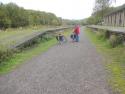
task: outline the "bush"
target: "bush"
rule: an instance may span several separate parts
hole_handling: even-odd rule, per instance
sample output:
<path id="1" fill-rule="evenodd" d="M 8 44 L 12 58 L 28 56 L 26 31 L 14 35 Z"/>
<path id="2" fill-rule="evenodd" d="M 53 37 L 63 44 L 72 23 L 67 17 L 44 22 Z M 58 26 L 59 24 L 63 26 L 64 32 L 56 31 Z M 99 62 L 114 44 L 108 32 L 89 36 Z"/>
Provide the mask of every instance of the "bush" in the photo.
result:
<path id="1" fill-rule="evenodd" d="M 46 41 L 51 40 L 54 36 L 50 34 L 47 34 L 42 37 L 42 41 Z"/>
<path id="2" fill-rule="evenodd" d="M 35 45 L 39 44 L 40 42 L 44 42 L 52 39 L 54 37 L 50 34 L 47 34 L 41 37 L 35 38 L 27 42 L 22 45 L 21 45 L 16 49 L 11 50 L 13 49 L 9 49 L 4 46 L 0 45 L 0 63 L 1 65 L 3 61 L 7 60 L 15 54 L 13 53 L 18 53 L 26 49 L 34 46 Z"/>
<path id="3" fill-rule="evenodd" d="M 117 40 L 118 44 L 122 44 L 124 40 L 124 36 L 123 35 L 119 35 L 118 37 L 117 35 Z"/>
<path id="4" fill-rule="evenodd" d="M 3 48 L 1 45 L 0 47 L 0 63 L 1 63 L 6 60 L 13 56 L 14 50 L 10 50 L 6 48 Z"/>
<path id="5" fill-rule="evenodd" d="M 123 35 L 111 35 L 109 41 L 109 45 L 110 43 L 111 47 L 115 47 L 118 46 L 118 45 L 123 43 L 124 39 Z"/>
<path id="6" fill-rule="evenodd" d="M 97 37 L 100 39 L 105 39 L 109 37 L 109 35 L 108 31 L 102 30 L 100 30 L 96 32 Z"/>
<path id="7" fill-rule="evenodd" d="M 41 42 L 41 38 L 36 38 L 31 41 L 31 45 L 30 46 L 37 44 L 39 44 Z"/>
<path id="8" fill-rule="evenodd" d="M 110 43 L 111 47 L 115 47 L 117 44 L 117 39 L 116 35 L 111 35 L 109 41 L 109 45 Z"/>

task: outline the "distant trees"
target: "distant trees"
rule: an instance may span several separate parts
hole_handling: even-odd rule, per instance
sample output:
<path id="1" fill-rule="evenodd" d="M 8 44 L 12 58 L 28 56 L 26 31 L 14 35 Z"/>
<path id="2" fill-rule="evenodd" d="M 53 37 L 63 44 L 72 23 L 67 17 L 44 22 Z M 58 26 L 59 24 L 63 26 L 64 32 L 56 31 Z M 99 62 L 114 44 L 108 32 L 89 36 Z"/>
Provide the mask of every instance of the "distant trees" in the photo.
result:
<path id="1" fill-rule="evenodd" d="M 6 14 L 10 21 L 11 21 L 10 26 L 13 27 L 26 26 L 29 24 L 28 20 L 28 16 L 26 10 L 22 9 L 24 8 L 19 7 L 15 4 L 14 3 L 10 3 L 6 5 L 4 5 L 6 12 Z"/>
<path id="2" fill-rule="evenodd" d="M 57 17 L 53 13 L 49 13 L 38 11 L 31 10 L 27 10 L 21 7 L 20 7 L 13 3 L 6 4 L 0 3 L 0 28 L 16 27 L 26 26 L 31 25 L 61 25 L 62 23 L 62 19 Z"/>
<path id="3" fill-rule="evenodd" d="M 10 18 L 6 15 L 7 13 L 7 12 L 3 4 L 1 2 L 0 5 L 0 27 L 5 27 L 6 28 L 10 26 L 11 22 L 9 19 Z"/>
<path id="4" fill-rule="evenodd" d="M 116 0 L 95 0 L 95 7 L 93 8 L 93 12 L 91 16 L 91 17 L 88 18 L 87 22 L 90 24 L 102 24 L 103 21 L 103 17 L 108 13 L 111 11 L 113 11 L 111 10 L 115 8 L 111 7 L 110 8 L 111 3 L 116 2 Z"/>
<path id="5" fill-rule="evenodd" d="M 81 20 L 75 20 L 63 19 L 63 23 L 62 21 L 63 25 L 74 25 L 81 24 Z"/>

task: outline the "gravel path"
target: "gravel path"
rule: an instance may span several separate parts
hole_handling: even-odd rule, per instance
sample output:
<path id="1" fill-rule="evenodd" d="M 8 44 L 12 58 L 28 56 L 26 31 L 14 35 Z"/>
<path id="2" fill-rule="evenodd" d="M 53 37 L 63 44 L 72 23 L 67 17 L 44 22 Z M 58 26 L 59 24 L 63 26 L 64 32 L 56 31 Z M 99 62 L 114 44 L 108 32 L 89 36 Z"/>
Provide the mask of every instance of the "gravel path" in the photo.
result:
<path id="1" fill-rule="evenodd" d="M 106 83 L 105 76 L 106 76 L 105 71 L 101 63 L 103 59 L 102 58 L 96 51 L 95 47 L 91 44 L 82 31 L 80 37 L 81 39 L 79 43 L 73 43 L 69 41 L 70 42 L 61 45 L 57 45 L 53 47 L 43 54 L 39 55 L 40 56 L 35 57 L 28 61 L 20 67 L 12 72 L 6 75 L 0 76 L 0 94 L 110 94 L 109 91 L 108 87 Z"/>

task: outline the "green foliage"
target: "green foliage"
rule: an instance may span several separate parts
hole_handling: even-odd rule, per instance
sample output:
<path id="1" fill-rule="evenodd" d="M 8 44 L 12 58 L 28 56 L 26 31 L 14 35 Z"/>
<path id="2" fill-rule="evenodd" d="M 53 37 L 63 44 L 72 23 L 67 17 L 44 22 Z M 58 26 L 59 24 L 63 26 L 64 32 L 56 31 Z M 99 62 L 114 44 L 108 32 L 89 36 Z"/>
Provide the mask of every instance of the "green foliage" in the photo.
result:
<path id="1" fill-rule="evenodd" d="M 96 32 L 96 35 L 98 39 L 103 40 L 108 40 L 109 45 L 114 48 L 115 47 L 123 43 L 124 39 L 124 36 L 122 35 L 109 35 L 109 32 L 104 30 L 100 30 Z"/>
<path id="2" fill-rule="evenodd" d="M 38 11 L 31 10 L 27 10 L 21 7 L 20 7 L 13 3 L 10 3 L 6 4 L 0 4 L 0 28 L 16 27 L 19 27 L 31 25 L 61 25 L 62 23 L 62 19 L 57 17 L 53 13 L 49 13 Z"/>
<path id="3" fill-rule="evenodd" d="M 110 4 L 110 0 L 95 0 L 95 5 L 92 16 L 93 16 L 96 21 L 96 24 L 103 24 L 101 22 L 103 21 L 104 13 L 105 15 L 108 9 Z"/>
<path id="4" fill-rule="evenodd" d="M 88 18 L 87 19 L 87 24 L 91 25 L 92 24 L 98 24 L 100 22 L 100 18 L 99 17 L 91 16 Z"/>
<path id="5" fill-rule="evenodd" d="M 110 12 L 115 8 L 111 7 L 110 8 L 111 3 L 115 0 L 95 0 L 95 6 L 94 6 L 92 15 L 87 19 L 87 24 L 95 24 L 96 25 L 97 24 L 102 25 L 103 23 L 103 19 L 106 14 Z"/>
<path id="6" fill-rule="evenodd" d="M 109 41 L 109 42 L 112 47 L 116 47 L 117 45 L 117 36 L 115 35 L 111 35 Z"/>
<path id="7" fill-rule="evenodd" d="M 102 25 L 103 23 L 102 24 L 104 15 L 106 15 L 106 14 L 111 12 L 114 8 L 112 7 L 108 7 L 102 10 L 100 10 L 93 12 L 93 13 L 90 17 L 85 20 L 87 20 L 86 23 L 89 24 L 93 24 L 98 25 L 96 24 Z"/>
<path id="8" fill-rule="evenodd" d="M 108 38 L 109 37 L 108 32 L 109 31 L 104 30 L 100 30 L 96 32 L 96 34 L 99 39 L 103 39 L 104 40 Z"/>
<path id="9" fill-rule="evenodd" d="M 63 19 L 63 25 L 72 25 L 81 24 L 82 21 L 80 20 L 73 20 Z"/>
<path id="10" fill-rule="evenodd" d="M 105 37 L 103 36 L 105 36 L 103 32 L 101 32 L 97 31 L 96 34 L 99 39 L 104 39 Z"/>
<path id="11" fill-rule="evenodd" d="M 111 47 L 115 47 L 118 46 L 118 45 L 123 43 L 124 37 L 121 35 L 111 35 L 109 41 L 109 45 L 110 43 Z"/>
<path id="12" fill-rule="evenodd" d="M 116 47 L 123 44 L 124 39 L 124 35 L 113 35 L 115 34 L 110 35 L 108 31 L 104 30 L 98 30 L 100 31 L 96 31 L 96 36 L 98 40 L 107 41 L 107 44 L 112 48 Z M 90 31 L 93 32 L 91 31 L 93 30 L 89 29 L 86 31 Z"/>
<path id="13" fill-rule="evenodd" d="M 6 28 L 10 26 L 11 25 L 11 21 L 7 15 L 6 14 L 7 12 L 5 6 L 1 4 L 0 7 L 0 28 L 4 28 L 2 27 Z"/>
<path id="14" fill-rule="evenodd" d="M 106 9 L 108 6 L 109 8 L 110 2 L 110 0 L 95 0 L 95 4 L 94 11 L 95 12 Z"/>
<path id="15" fill-rule="evenodd" d="M 4 61 L 11 57 L 12 57 L 14 50 L 9 50 L 8 48 L 1 46 L 0 47 L 0 64 Z"/>
<path id="16" fill-rule="evenodd" d="M 28 12 L 29 16 L 29 23 L 33 25 L 41 25 L 39 24 L 46 25 L 61 25 L 62 23 L 61 18 L 55 17 L 57 16 L 51 13 L 49 13 L 38 11 L 29 10 Z"/>
<path id="17" fill-rule="evenodd" d="M 11 21 L 11 27 L 15 27 L 26 26 L 28 25 L 28 16 L 23 8 L 18 7 L 17 5 L 13 3 L 8 3 L 10 4 L 4 5 L 6 9 L 7 13 L 6 14 Z"/>

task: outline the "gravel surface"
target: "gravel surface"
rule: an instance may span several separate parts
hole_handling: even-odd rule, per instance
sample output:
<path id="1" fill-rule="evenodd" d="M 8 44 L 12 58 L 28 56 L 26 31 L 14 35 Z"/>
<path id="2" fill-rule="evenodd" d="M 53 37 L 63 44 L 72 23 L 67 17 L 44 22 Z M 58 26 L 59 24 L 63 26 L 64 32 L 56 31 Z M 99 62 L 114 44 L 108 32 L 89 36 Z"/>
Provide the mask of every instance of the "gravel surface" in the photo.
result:
<path id="1" fill-rule="evenodd" d="M 61 45 L 57 45 L 53 47 L 43 54 L 40 55 L 31 59 L 17 69 L 10 73 L 6 75 L 1 75 L 0 78 L 0 94 L 110 94 L 106 80 L 106 74 L 102 63 L 103 59 L 97 52 L 94 46 L 92 45 L 84 34 L 84 32 L 81 32 L 80 38 L 80 42 L 78 43 L 74 43 L 69 40 L 68 42 Z M 84 29 L 80 30 L 83 31 L 83 30 Z"/>

